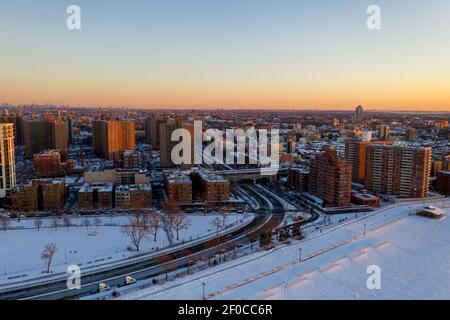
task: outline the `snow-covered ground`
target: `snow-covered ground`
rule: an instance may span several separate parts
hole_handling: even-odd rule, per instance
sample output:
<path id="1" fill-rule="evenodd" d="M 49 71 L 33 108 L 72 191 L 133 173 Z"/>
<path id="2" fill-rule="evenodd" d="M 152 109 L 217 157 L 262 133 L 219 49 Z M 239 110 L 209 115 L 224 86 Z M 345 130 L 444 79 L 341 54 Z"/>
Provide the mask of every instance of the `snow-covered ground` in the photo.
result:
<path id="1" fill-rule="evenodd" d="M 450 219 L 433 220 L 421 217 L 409 215 L 410 209 L 414 210 L 423 206 L 421 202 L 396 205 L 340 222 L 309 234 L 305 240 L 278 247 L 270 251 L 263 251 L 160 285 L 126 294 L 120 299 L 202 299 L 202 283 L 206 284 L 207 299 L 450 299 Z M 381 273 L 381 290 L 371 290 L 367 289 L 367 268 L 373 265 L 379 266 Z M 450 200 L 439 200 L 430 203 L 445 210 L 446 215 L 450 215 Z M 302 262 L 298 262 L 301 254 Z"/>
<path id="2" fill-rule="evenodd" d="M 137 254 L 159 250 L 168 247 L 170 243 L 168 232 L 162 229 L 158 232 L 156 242 L 150 233 L 147 238 L 143 239 L 139 253 L 131 252 L 127 249 L 131 244 L 129 239 L 122 231 L 122 226 L 129 222 L 130 216 L 98 217 L 102 223 L 98 228 L 95 224 L 95 217 L 88 217 L 90 226 L 86 227 L 85 217 L 71 218 L 72 227 L 62 227 L 63 221 L 58 221 L 61 225 L 56 229 L 51 227 L 53 219 L 42 219 L 43 224 L 39 231 L 36 227 L 34 219 L 25 219 L 20 222 L 12 221 L 10 230 L 0 232 L 0 250 L 2 258 L 0 262 L 0 284 L 8 281 L 14 276 L 27 274 L 27 276 L 37 275 L 46 269 L 45 263 L 40 256 L 45 245 L 52 243 L 56 244 L 58 250 L 54 257 L 52 271 L 65 270 L 65 265 L 76 264 L 82 264 L 89 267 L 98 264 L 131 258 Z M 172 231 L 172 245 L 182 244 L 208 236 L 215 235 L 216 231 L 211 222 L 218 215 L 188 214 L 191 225 L 187 230 L 180 230 L 180 240 L 176 241 L 176 232 Z M 226 221 L 228 225 L 235 224 L 242 215 L 230 215 Z"/>

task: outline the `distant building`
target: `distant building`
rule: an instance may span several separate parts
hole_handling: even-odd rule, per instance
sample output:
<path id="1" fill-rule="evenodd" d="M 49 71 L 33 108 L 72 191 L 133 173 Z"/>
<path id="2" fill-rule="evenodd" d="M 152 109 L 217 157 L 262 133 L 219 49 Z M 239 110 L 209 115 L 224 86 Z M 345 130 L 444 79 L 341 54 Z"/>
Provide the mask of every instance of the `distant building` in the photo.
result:
<path id="1" fill-rule="evenodd" d="M 30 183 L 19 186 L 12 197 L 12 205 L 14 209 L 28 212 L 39 211 L 48 211 L 60 209 L 64 206 L 66 193 L 65 186 L 65 179 L 33 179 Z"/>
<path id="2" fill-rule="evenodd" d="M 180 203 L 178 204 L 191 203 L 192 201 L 192 181 L 190 177 L 188 172 L 184 171 L 167 171 L 164 175 L 164 188 L 167 195 L 167 200 L 171 203 Z"/>
<path id="3" fill-rule="evenodd" d="M 364 110 L 362 106 L 357 106 L 359 107 L 356 107 L 353 118 L 354 123 L 357 124 L 362 123 L 364 119 Z"/>
<path id="4" fill-rule="evenodd" d="M 13 124 L 0 123 L 0 184 L 0 198 L 3 198 L 11 196 L 12 192 L 16 185 L 15 160 L 14 135 L 14 131 Z"/>
<path id="5" fill-rule="evenodd" d="M 177 129 L 181 128 L 182 124 L 181 121 L 165 121 L 159 123 L 160 127 L 159 126 L 160 149 L 160 165 L 163 167 L 170 167 L 174 166 L 172 160 L 171 153 L 173 148 L 178 142 L 171 141 L 171 136 L 173 132 Z"/>
<path id="6" fill-rule="evenodd" d="M 126 150 L 135 150 L 135 125 L 134 121 L 128 120 L 118 120 L 96 119 L 93 125 L 93 148 L 96 153 L 105 158 L 112 160 L 114 152 Z"/>
<path id="7" fill-rule="evenodd" d="M 405 136 L 406 141 L 408 141 L 412 142 L 416 140 L 416 130 L 413 128 L 412 127 L 408 127 L 406 130 L 406 138 Z"/>
<path id="8" fill-rule="evenodd" d="M 139 169 L 109 169 L 111 170 L 85 172 L 84 176 L 87 183 L 105 183 L 110 182 L 116 185 L 124 185 L 145 184 L 150 184 L 150 179 L 147 175 L 147 171 Z"/>
<path id="9" fill-rule="evenodd" d="M 193 189 L 199 193 L 202 200 L 211 202 L 224 201 L 229 200 L 230 196 L 230 182 L 222 177 L 223 176 L 218 175 L 211 171 L 197 170 L 193 170 L 190 175 L 192 181 Z"/>
<path id="10" fill-rule="evenodd" d="M 78 200 L 80 209 L 104 209 L 113 207 L 113 184 L 110 182 L 103 183 L 85 183 L 80 189 L 78 193 Z"/>
<path id="11" fill-rule="evenodd" d="M 366 164 L 366 188 L 372 191 L 382 193 L 402 196 L 405 197 L 414 197 L 423 198 L 428 195 L 430 179 L 431 163 L 431 148 L 419 148 L 403 146 L 399 146 L 375 144 L 372 144 L 367 147 Z"/>
<path id="12" fill-rule="evenodd" d="M 155 116 L 146 119 L 145 132 L 146 130 L 146 140 L 148 144 L 152 145 L 152 148 L 158 150 L 160 149 L 160 123 L 164 122 L 164 118 L 159 116 Z"/>
<path id="13" fill-rule="evenodd" d="M 152 207 L 152 189 L 150 184 L 146 184 L 144 185 L 121 185 L 116 187 L 115 192 L 115 204 L 116 208 L 121 208 L 125 209 L 130 208 L 147 208 Z"/>
<path id="14" fill-rule="evenodd" d="M 450 196 L 450 171 L 446 170 L 445 171 L 441 171 L 437 173 L 436 182 L 436 188 L 438 192 L 444 195 L 449 196 Z"/>
<path id="15" fill-rule="evenodd" d="M 351 203 L 351 190 L 352 170 L 347 161 L 338 157 L 338 153 L 336 149 L 326 148 L 324 152 L 318 155 L 311 161 L 309 181 L 309 191 L 323 200 L 325 206 L 330 207 L 349 206 Z"/>
<path id="16" fill-rule="evenodd" d="M 379 140 L 389 140 L 390 138 L 390 127 L 388 125 L 382 124 L 384 125 L 380 125 L 378 129 L 378 136 Z"/>
<path id="17" fill-rule="evenodd" d="M 143 167 L 144 163 L 144 158 L 142 152 L 134 150 L 121 150 L 123 151 L 118 151 L 114 152 L 113 157 L 113 162 L 115 167 L 122 168 L 126 169 L 139 168 Z"/>
<path id="18" fill-rule="evenodd" d="M 46 177 L 50 178 L 51 177 L 60 177 L 65 176 L 65 170 L 63 170 L 61 163 L 61 155 L 59 150 L 51 150 L 34 155 L 34 168 L 35 176 L 41 178 Z"/>
<path id="19" fill-rule="evenodd" d="M 21 115 L 11 115 L 7 112 L 5 111 L 0 117 L 0 123 L 12 123 L 14 126 L 14 139 L 15 145 L 23 145 L 24 143 L 23 122 L 23 116 Z"/>
<path id="20" fill-rule="evenodd" d="M 307 192 L 308 190 L 308 185 L 309 171 L 302 168 L 289 168 L 288 173 L 288 185 L 293 188 L 294 188 L 299 192 Z"/>

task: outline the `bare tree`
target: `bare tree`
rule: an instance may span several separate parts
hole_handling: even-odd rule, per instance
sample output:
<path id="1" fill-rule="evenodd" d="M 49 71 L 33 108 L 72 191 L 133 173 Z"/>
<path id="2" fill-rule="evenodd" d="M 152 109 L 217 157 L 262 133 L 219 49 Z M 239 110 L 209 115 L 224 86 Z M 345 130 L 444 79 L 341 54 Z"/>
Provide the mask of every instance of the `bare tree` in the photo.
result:
<path id="1" fill-rule="evenodd" d="M 133 216 L 129 221 L 128 224 L 122 227 L 122 232 L 129 237 L 132 244 L 138 252 L 140 249 L 140 244 L 143 238 L 147 236 L 149 232 L 148 222 L 146 218 L 144 212 L 136 211 Z"/>
<path id="2" fill-rule="evenodd" d="M 47 264 L 47 273 L 50 273 L 50 269 L 53 258 L 57 250 L 56 244 L 52 243 L 54 244 L 47 244 L 41 254 L 41 259 L 45 261 Z"/>
<path id="3" fill-rule="evenodd" d="M 68 230 L 71 225 L 71 221 L 70 217 L 66 216 L 63 219 L 63 223 L 64 227 L 68 228 L 66 229 Z"/>
<path id="4" fill-rule="evenodd" d="M 5 233 L 9 227 L 11 223 L 8 215 L 6 214 L 5 214 L 0 217 L 0 222 L 1 228 L 2 228 Z"/>
<path id="5" fill-rule="evenodd" d="M 220 213 L 222 220 L 222 226 L 225 227 L 226 225 L 226 221 L 228 217 L 231 214 L 227 211 L 225 210 L 221 210 L 223 211 L 220 211 Z"/>
<path id="6" fill-rule="evenodd" d="M 96 227 L 96 228 L 98 232 L 99 226 L 101 226 L 102 222 L 102 220 L 100 218 L 96 217 L 94 220 L 94 223 Z"/>
<path id="7" fill-rule="evenodd" d="M 34 223 L 35 227 L 39 230 L 37 231 L 40 231 L 40 229 L 42 226 L 43 222 L 41 218 L 40 217 L 36 217 L 38 218 L 35 218 Z"/>
<path id="8" fill-rule="evenodd" d="M 219 232 L 219 230 L 224 227 L 224 220 L 220 217 L 216 217 L 211 221 L 211 225 L 216 229 L 216 235 L 218 238 Z"/>
<path id="9" fill-rule="evenodd" d="M 58 229 L 59 225 L 59 217 L 53 217 L 51 221 L 51 227 L 56 231 Z"/>
<path id="10" fill-rule="evenodd" d="M 83 222 L 83 223 L 86 228 L 87 230 L 91 224 L 90 220 L 87 218 L 85 218 Z"/>
<path id="11" fill-rule="evenodd" d="M 183 213 L 180 213 L 176 214 L 169 214 L 169 218 L 170 224 L 169 222 L 169 227 L 176 232 L 177 236 L 177 242 L 179 239 L 179 232 L 182 230 L 187 230 L 191 225 L 190 219 Z"/>
<path id="12" fill-rule="evenodd" d="M 162 222 L 162 218 L 160 214 L 155 212 L 149 215 L 148 220 L 149 232 L 152 236 L 153 235 L 155 243 L 157 241 L 157 237 L 158 231 L 161 227 Z"/>

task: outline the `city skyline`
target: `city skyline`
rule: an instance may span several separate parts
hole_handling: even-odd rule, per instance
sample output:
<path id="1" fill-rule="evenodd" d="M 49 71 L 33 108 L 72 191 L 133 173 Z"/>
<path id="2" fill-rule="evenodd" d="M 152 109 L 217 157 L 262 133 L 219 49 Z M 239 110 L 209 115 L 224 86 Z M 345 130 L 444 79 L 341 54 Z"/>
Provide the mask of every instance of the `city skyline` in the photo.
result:
<path id="1" fill-rule="evenodd" d="M 180 1 L 119 1 L 112 4 L 105 1 L 76 1 L 81 8 L 82 30 L 70 31 L 66 29 L 66 8 L 73 3 L 68 1 L 16 1 L 0 0 L 0 41 L 8 44 L 0 53 L 3 76 L 0 80 L 0 101 L 13 104 L 51 104 L 94 107 L 121 106 L 155 109 L 211 109 L 218 108 L 241 109 L 290 109 L 353 110 L 356 105 L 363 105 L 366 110 L 415 111 L 450 111 L 449 83 L 450 69 L 450 46 L 445 32 L 450 26 L 450 4 L 446 1 L 435 1 L 431 7 L 426 1 L 378 1 L 382 15 L 382 30 L 370 30 L 366 27 L 368 1 L 285 1 L 217 1 L 213 3 L 201 0 L 184 3 Z"/>

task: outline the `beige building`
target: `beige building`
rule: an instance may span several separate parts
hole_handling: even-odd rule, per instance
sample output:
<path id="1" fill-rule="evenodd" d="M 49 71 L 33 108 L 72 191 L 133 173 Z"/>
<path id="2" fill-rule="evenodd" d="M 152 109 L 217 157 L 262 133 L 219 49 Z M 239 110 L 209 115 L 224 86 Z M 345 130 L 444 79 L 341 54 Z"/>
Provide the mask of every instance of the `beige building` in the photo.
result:
<path id="1" fill-rule="evenodd" d="M 11 124 L 0 123 L 0 184 L 0 198 L 10 197 L 16 184 L 15 163 L 14 140 L 14 126 L 11 122 Z"/>
<path id="2" fill-rule="evenodd" d="M 111 169 L 109 170 L 99 171 L 85 172 L 84 176 L 86 183 L 95 183 L 110 182 L 115 185 L 138 184 L 150 184 L 150 179 L 147 175 L 147 171 L 139 169 Z"/>
<path id="3" fill-rule="evenodd" d="M 366 162 L 366 188 L 372 191 L 382 193 L 410 197 L 424 198 L 428 195 L 430 180 L 432 148 L 418 148 L 414 147 L 372 144 L 367 147 Z"/>

